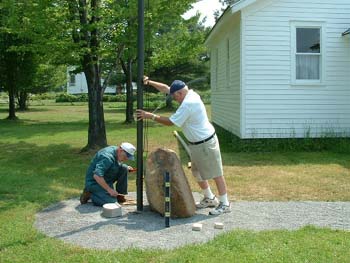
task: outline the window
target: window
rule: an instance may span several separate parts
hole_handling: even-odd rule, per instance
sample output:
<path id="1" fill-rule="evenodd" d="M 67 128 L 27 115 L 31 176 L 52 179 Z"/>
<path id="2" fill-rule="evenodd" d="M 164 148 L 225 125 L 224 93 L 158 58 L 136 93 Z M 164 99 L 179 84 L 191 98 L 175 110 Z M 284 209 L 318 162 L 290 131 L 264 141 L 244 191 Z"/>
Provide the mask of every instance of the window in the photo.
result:
<path id="1" fill-rule="evenodd" d="M 322 38 L 324 34 L 323 33 L 323 28 L 321 23 L 313 22 L 295 22 L 292 26 L 292 82 L 295 84 L 318 84 L 322 83 L 324 74 L 323 73 L 324 67 L 323 58 L 324 50 Z"/>
<path id="2" fill-rule="evenodd" d="M 296 80 L 320 80 L 320 58 L 321 54 L 320 52 L 321 48 L 320 43 L 320 28 L 296 28 Z"/>
<path id="3" fill-rule="evenodd" d="M 75 86 L 76 81 L 75 76 L 74 74 L 70 74 L 69 86 Z"/>

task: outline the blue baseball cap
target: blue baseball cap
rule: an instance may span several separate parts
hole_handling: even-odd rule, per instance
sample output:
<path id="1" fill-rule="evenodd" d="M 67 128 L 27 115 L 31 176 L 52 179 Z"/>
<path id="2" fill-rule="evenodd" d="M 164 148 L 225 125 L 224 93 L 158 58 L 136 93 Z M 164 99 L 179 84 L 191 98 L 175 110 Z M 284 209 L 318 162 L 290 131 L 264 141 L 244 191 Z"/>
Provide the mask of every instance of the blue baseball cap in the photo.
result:
<path id="1" fill-rule="evenodd" d="M 183 81 L 179 80 L 174 80 L 170 87 L 170 94 L 172 94 L 181 89 L 185 87 L 186 85 Z"/>

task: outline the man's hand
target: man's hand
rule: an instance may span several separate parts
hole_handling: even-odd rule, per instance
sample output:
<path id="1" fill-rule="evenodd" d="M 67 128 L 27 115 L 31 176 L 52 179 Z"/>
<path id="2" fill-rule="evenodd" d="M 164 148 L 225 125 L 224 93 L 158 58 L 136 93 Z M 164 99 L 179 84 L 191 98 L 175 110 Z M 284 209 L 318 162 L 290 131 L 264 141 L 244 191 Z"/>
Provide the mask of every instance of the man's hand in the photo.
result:
<path id="1" fill-rule="evenodd" d="M 144 85 L 148 85 L 149 83 L 149 77 L 147 76 L 143 76 L 143 83 Z"/>
<path id="2" fill-rule="evenodd" d="M 120 193 L 117 197 L 117 200 L 119 204 L 125 203 L 127 200 L 125 196 L 126 195 L 122 195 Z"/>
<path id="3" fill-rule="evenodd" d="M 140 109 L 137 109 L 136 112 L 136 116 L 138 121 L 141 120 L 146 119 L 150 119 L 155 115 L 151 113 Z"/>
<path id="4" fill-rule="evenodd" d="M 128 171 L 131 172 L 136 172 L 137 170 L 137 169 L 130 166 L 128 166 Z"/>
<path id="5" fill-rule="evenodd" d="M 113 189 L 111 188 L 107 190 L 109 191 L 108 192 L 111 196 L 116 197 L 117 197 L 119 193 Z"/>

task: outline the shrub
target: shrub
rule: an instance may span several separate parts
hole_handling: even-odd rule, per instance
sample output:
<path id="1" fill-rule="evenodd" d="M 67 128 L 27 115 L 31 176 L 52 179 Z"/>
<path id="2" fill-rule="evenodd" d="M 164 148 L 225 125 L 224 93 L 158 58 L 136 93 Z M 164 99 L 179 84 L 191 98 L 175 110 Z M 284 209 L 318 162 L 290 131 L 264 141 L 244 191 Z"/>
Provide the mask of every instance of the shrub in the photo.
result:
<path id="1" fill-rule="evenodd" d="M 55 99 L 57 95 L 58 94 L 52 93 L 42 93 L 40 94 L 31 94 L 30 96 L 30 100 L 36 101 L 47 100 L 55 100 Z"/>
<path id="2" fill-rule="evenodd" d="M 76 96 L 69 94 L 65 93 L 61 93 L 56 96 L 56 103 L 69 102 L 77 102 L 78 100 Z"/>
<path id="3" fill-rule="evenodd" d="M 242 139 L 219 126 L 215 125 L 216 131 L 220 140 L 220 145 L 223 152 L 293 152 L 297 152 L 304 151 L 308 152 L 319 151 L 329 151 L 343 153 L 350 153 L 350 138 L 342 137 L 331 137 L 313 138 L 309 137 L 305 138 L 279 138 L 249 139 Z"/>

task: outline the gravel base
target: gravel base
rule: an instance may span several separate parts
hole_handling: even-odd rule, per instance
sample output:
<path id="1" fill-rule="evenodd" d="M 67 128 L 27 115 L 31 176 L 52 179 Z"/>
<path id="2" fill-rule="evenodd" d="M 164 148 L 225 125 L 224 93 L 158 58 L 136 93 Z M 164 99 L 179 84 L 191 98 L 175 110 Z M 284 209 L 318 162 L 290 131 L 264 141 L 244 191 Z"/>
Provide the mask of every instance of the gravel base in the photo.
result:
<path id="1" fill-rule="evenodd" d="M 311 225 L 347 231 L 350 231 L 350 202 L 249 202 L 245 201 L 232 203 L 232 212 L 217 216 L 208 216 L 209 209 L 198 210 L 192 218 L 174 219 L 170 220 L 170 228 L 165 228 L 164 218 L 150 210 L 144 195 L 144 211 L 136 212 L 136 205 L 122 206 L 123 216 L 115 218 L 105 218 L 101 216 L 102 208 L 90 204 L 80 205 L 78 198 L 60 202 L 45 209 L 36 215 L 35 227 L 41 232 L 51 237 L 58 238 L 66 242 L 86 248 L 110 250 L 133 248 L 147 249 L 151 248 L 172 249 L 190 244 L 207 242 L 216 236 L 233 229 L 240 229 L 256 231 L 269 230 L 295 230 L 307 225 Z M 200 223 L 204 226 L 201 231 L 192 231 L 193 223 Z M 224 223 L 224 229 L 213 229 L 216 222 Z M 199 201 L 200 197 L 199 193 L 194 193 L 195 200 Z M 130 196 L 136 198 L 136 193 L 130 193 Z"/>

